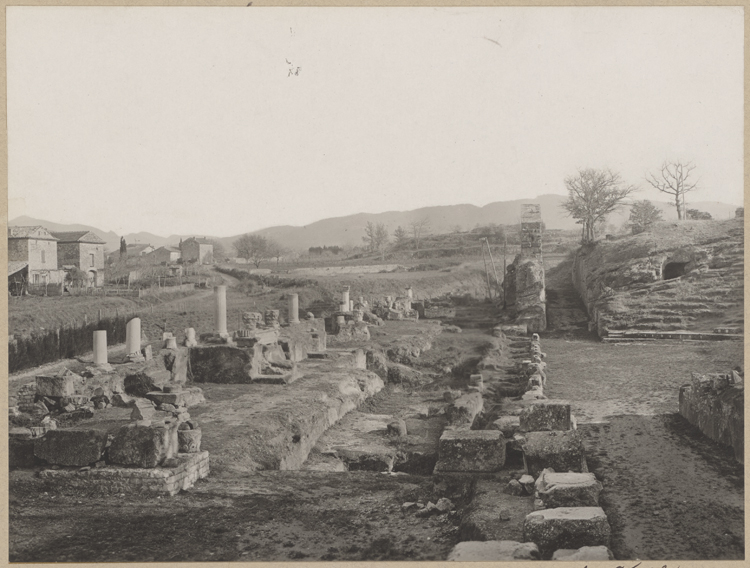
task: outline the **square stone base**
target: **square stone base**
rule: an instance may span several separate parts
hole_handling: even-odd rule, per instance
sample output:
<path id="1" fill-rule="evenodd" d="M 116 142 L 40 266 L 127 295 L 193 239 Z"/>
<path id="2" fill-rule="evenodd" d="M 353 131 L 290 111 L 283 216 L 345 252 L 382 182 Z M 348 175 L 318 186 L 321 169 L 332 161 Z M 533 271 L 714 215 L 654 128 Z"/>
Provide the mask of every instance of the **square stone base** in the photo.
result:
<path id="1" fill-rule="evenodd" d="M 112 494 L 126 493 L 176 495 L 180 490 L 192 487 L 197 480 L 207 477 L 209 473 L 209 452 L 204 451 L 193 454 L 179 453 L 177 459 L 179 464 L 171 468 L 154 468 L 150 469 L 109 466 L 79 470 L 62 469 L 40 471 L 39 476 L 52 491 L 67 492 L 76 492 Z"/>

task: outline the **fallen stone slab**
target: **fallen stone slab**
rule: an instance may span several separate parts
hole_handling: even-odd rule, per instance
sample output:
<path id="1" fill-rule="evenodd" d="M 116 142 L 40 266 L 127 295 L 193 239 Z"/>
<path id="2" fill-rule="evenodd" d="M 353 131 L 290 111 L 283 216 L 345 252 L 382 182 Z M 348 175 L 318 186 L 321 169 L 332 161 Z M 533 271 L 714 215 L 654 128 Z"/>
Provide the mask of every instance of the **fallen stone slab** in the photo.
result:
<path id="1" fill-rule="evenodd" d="M 536 483 L 536 497 L 541 500 L 544 508 L 573 507 L 595 507 L 599 505 L 599 495 L 602 489 L 601 483 L 597 481 L 593 473 L 557 473 L 545 470 L 540 475 Z"/>
<path id="2" fill-rule="evenodd" d="M 611 531 L 606 515 L 600 507 L 564 507 L 560 508 L 547 509 L 530 513 L 525 519 L 523 532 L 525 541 L 530 541 L 537 544 L 542 553 L 562 549 L 576 549 L 586 546 L 609 546 Z"/>
<path id="3" fill-rule="evenodd" d="M 571 430 L 571 406 L 569 402 L 558 400 L 545 400 L 536 402 L 523 409 L 519 417 L 520 421 L 520 430 L 524 432 L 560 430 Z"/>
<path id="4" fill-rule="evenodd" d="M 526 472 L 536 478 L 545 468 L 551 468 L 555 471 L 587 472 L 582 436 L 578 430 L 570 430 L 566 431 L 553 431 L 531 432 L 522 435 L 519 441 L 523 455 Z"/>
<path id="5" fill-rule="evenodd" d="M 117 431 L 108 452 L 110 463 L 114 464 L 134 466 L 144 468 L 153 468 L 162 464 L 165 460 L 175 457 L 178 452 L 178 437 L 177 422 L 161 426 L 139 426 L 131 423 Z"/>
<path id="6" fill-rule="evenodd" d="M 41 437 L 36 439 L 34 445 L 34 456 L 50 464 L 65 466 L 85 466 L 100 460 L 106 446 L 108 435 L 106 431 L 68 429 L 66 430 L 50 430 Z"/>
<path id="7" fill-rule="evenodd" d="M 527 542 L 522 543 L 513 541 L 487 541 L 483 542 L 473 541 L 465 541 L 456 545 L 447 558 L 448 561 L 466 561 L 487 562 L 529 560 L 541 560 L 541 554 L 536 544 Z"/>
<path id="8" fill-rule="evenodd" d="M 554 561 L 565 561 L 569 562 L 576 561 L 609 561 L 614 560 L 614 554 L 605 546 L 585 546 L 578 549 L 560 549 L 554 552 L 551 559 Z"/>
<path id="9" fill-rule="evenodd" d="M 39 396 L 52 397 L 70 397 L 76 394 L 83 382 L 83 377 L 71 372 L 67 372 L 60 375 L 54 376 L 36 376 L 36 393 Z"/>
<path id="10" fill-rule="evenodd" d="M 520 428 L 520 416 L 503 416 L 492 423 L 492 428 L 501 431 L 506 439 L 512 439 L 515 434 L 519 432 Z"/>
<path id="11" fill-rule="evenodd" d="M 499 471 L 505 463 L 505 454 L 506 442 L 501 432 L 496 430 L 457 430 L 450 429 L 444 431 L 439 442 L 439 456 L 434 472 L 492 472 Z"/>
<path id="12" fill-rule="evenodd" d="M 166 392 L 156 391 L 147 393 L 145 397 L 158 405 L 163 404 L 170 404 L 176 406 L 184 406 L 188 407 L 205 401 L 202 390 L 198 386 L 176 392 Z"/>
<path id="13" fill-rule="evenodd" d="M 483 410 L 483 400 L 482 395 L 478 392 L 471 392 L 457 398 L 451 405 L 446 408 L 446 416 L 451 424 L 456 425 L 471 425 L 476 417 Z"/>

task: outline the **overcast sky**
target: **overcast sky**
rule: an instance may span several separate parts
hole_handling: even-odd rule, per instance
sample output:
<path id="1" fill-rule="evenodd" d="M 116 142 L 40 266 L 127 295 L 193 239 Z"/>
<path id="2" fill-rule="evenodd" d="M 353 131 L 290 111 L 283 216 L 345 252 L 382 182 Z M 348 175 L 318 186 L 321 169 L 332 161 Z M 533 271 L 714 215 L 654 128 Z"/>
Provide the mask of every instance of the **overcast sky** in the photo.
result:
<path id="1" fill-rule="evenodd" d="M 327 217 L 461 203 L 476 204 L 565 192 L 563 179 L 583 167 L 608 167 L 620 172 L 626 181 L 644 186 L 639 198 L 670 200 L 644 184 L 644 175 L 668 159 L 692 160 L 701 184 L 691 199 L 743 203 L 743 11 L 738 7 L 596 8 L 203 8 L 7 7 L 9 171 L 9 218 L 24 214 L 60 223 L 82 223 L 117 232 L 190 233 L 227 236 L 275 225 L 303 225 Z"/>

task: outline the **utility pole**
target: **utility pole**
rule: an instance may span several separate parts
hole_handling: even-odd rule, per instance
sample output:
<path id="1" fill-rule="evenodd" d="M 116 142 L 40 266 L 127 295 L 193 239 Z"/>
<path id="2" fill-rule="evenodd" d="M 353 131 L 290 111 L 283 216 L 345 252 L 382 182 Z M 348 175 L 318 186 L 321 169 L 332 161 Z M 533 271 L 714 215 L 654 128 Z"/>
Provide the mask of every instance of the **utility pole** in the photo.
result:
<path id="1" fill-rule="evenodd" d="M 506 267 L 507 247 L 507 237 L 504 233 L 504 238 L 503 261 L 503 272 L 504 276 L 503 283 L 503 306 L 504 310 L 507 306 L 506 295 L 506 289 L 507 271 Z"/>
<path id="2" fill-rule="evenodd" d="M 491 290 L 490 277 L 487 264 L 484 248 L 484 243 L 482 243 L 481 247 L 484 265 L 487 278 L 488 295 L 490 299 L 492 299 Z"/>

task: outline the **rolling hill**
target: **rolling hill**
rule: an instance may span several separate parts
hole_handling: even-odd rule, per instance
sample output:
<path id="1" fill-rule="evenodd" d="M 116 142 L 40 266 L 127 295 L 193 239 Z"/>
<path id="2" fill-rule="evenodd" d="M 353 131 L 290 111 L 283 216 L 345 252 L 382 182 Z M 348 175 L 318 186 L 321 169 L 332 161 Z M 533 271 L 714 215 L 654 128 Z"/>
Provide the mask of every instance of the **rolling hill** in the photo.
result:
<path id="1" fill-rule="evenodd" d="M 399 225 L 407 230 L 411 222 L 424 218 L 429 218 L 431 233 L 445 233 L 453 231 L 459 226 L 462 230 L 468 230 L 478 225 L 497 224 L 515 224 L 519 222 L 521 203 L 540 203 L 543 220 L 548 229 L 574 230 L 579 227 L 574 220 L 566 216 L 560 205 L 565 199 L 563 195 L 548 194 L 532 199 L 523 199 L 491 203 L 481 207 L 468 204 L 428 207 L 407 211 L 391 211 L 380 213 L 361 213 L 340 217 L 323 219 L 305 226 L 275 226 L 252 232 L 277 240 L 284 247 L 297 250 L 305 250 L 313 246 L 351 246 L 360 245 L 368 222 L 384 224 L 391 234 Z M 22 216 L 9 221 L 9 225 L 41 225 L 53 231 L 90 230 L 106 241 L 108 250 L 118 249 L 120 236 L 91 226 L 79 224 L 63 224 Z M 156 247 L 167 245 L 176 245 L 180 240 L 194 235 L 188 234 L 163 237 L 147 232 L 124 234 L 127 243 L 148 243 Z M 689 207 L 710 213 L 716 219 L 725 219 L 733 217 L 737 206 L 715 201 L 689 203 Z M 627 221 L 629 208 L 624 206 L 610 215 L 608 223 L 618 227 Z M 675 209 L 671 203 L 654 201 L 655 205 L 661 209 L 665 220 L 676 219 Z M 221 241 L 228 251 L 232 251 L 232 243 L 241 235 L 219 238 L 198 234 Z"/>

